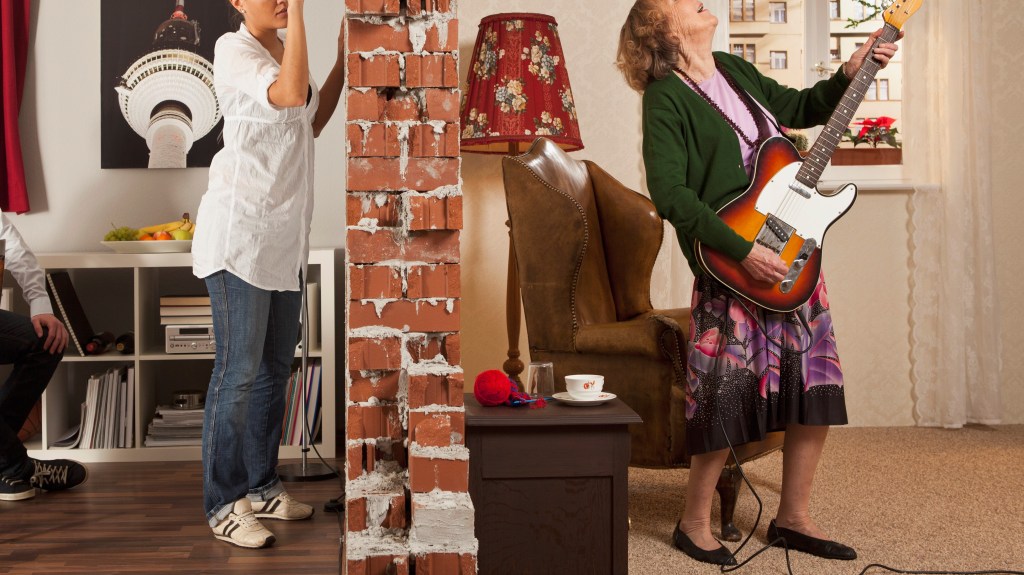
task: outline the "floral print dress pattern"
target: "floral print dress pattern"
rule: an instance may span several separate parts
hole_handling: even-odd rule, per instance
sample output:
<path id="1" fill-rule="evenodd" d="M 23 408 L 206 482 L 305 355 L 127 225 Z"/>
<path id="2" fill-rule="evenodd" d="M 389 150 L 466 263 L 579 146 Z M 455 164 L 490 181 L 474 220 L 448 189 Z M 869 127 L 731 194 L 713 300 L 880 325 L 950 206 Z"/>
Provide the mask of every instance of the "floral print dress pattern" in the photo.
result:
<path id="1" fill-rule="evenodd" d="M 762 439 L 770 432 L 784 429 L 787 423 L 814 425 L 838 425 L 847 423 L 843 381 L 824 279 L 820 276 L 812 297 L 803 306 L 789 313 L 769 312 L 736 295 L 708 275 L 701 275 L 694 282 L 687 356 L 686 406 L 687 446 L 691 455 L 703 453 Z"/>

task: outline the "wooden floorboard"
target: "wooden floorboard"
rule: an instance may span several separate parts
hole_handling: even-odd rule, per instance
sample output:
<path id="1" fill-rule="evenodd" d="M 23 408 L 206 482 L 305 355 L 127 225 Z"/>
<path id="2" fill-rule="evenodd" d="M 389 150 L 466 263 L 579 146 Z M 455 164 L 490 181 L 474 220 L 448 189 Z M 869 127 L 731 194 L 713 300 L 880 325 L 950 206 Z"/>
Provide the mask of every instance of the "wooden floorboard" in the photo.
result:
<path id="1" fill-rule="evenodd" d="M 21 575 L 82 574 L 98 575 L 109 574 L 293 574 L 314 575 L 339 573 L 340 514 L 323 511 L 325 503 L 342 495 L 341 479 L 285 483 L 290 495 L 315 507 L 317 511 L 309 521 L 265 521 L 265 525 L 276 535 L 276 543 L 268 549 L 246 550 L 214 539 L 205 521 L 202 506 L 200 462 L 89 463 L 89 478 L 83 485 L 65 492 L 44 492 L 29 500 L 14 502 L 0 501 L 0 572 Z M 342 461 L 328 461 L 336 468 Z"/>

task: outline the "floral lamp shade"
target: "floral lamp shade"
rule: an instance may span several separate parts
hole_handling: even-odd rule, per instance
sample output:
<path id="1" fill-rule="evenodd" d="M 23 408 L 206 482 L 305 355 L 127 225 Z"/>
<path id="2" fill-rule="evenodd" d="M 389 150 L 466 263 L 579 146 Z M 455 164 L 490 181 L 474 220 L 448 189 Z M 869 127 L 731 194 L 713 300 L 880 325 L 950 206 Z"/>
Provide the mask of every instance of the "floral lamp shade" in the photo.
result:
<path id="1" fill-rule="evenodd" d="M 576 111 L 555 18 L 544 14 L 507 13 L 488 16 L 481 21 L 468 75 L 468 86 L 461 110 L 461 149 L 467 152 L 505 154 L 533 142 L 538 136 L 545 136 L 567 151 L 582 150 Z"/>

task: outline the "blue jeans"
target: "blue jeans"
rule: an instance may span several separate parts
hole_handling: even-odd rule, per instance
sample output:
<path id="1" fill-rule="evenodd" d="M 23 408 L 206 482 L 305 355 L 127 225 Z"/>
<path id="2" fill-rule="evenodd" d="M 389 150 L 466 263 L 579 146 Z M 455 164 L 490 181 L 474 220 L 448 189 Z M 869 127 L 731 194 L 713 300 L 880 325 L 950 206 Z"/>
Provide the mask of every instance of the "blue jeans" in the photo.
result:
<path id="1" fill-rule="evenodd" d="M 219 271 L 205 278 L 211 300 L 216 346 L 216 356 L 205 405 L 203 434 L 204 506 L 209 525 L 215 526 L 231 512 L 234 502 L 246 496 L 255 501 L 267 500 L 284 491 L 276 471 L 287 387 L 291 372 L 299 330 L 301 292 L 262 290 L 225 271 Z"/>
<path id="2" fill-rule="evenodd" d="M 37 336 L 33 325 L 28 317 L 0 309 L 0 365 L 13 365 L 10 375 L 0 386 L 0 473 L 11 478 L 28 479 L 35 470 L 24 446 L 17 436 L 31 410 L 43 393 L 62 358 L 63 352 L 52 354 L 42 347 L 47 333 L 41 338 Z"/>

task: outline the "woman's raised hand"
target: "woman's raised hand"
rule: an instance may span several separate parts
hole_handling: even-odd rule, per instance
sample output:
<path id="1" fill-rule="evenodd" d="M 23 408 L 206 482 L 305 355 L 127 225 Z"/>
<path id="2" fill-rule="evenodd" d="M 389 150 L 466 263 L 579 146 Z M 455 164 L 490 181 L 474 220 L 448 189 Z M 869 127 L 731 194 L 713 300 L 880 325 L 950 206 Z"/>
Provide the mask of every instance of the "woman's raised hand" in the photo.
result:
<path id="1" fill-rule="evenodd" d="M 880 63 L 881 68 L 885 68 L 898 50 L 898 45 L 894 43 L 878 43 L 878 39 L 884 28 L 880 28 L 869 36 L 868 40 L 857 50 L 852 54 L 848 62 L 844 64 L 843 71 L 848 78 L 852 79 L 854 74 L 860 69 L 868 55 L 872 54 L 875 59 Z M 902 30 L 897 38 L 897 41 L 903 38 L 904 33 Z"/>
<path id="2" fill-rule="evenodd" d="M 743 268 L 756 280 L 774 284 L 782 281 L 788 271 L 788 267 L 776 253 L 763 245 L 755 243 L 747 257 L 740 262 Z"/>

